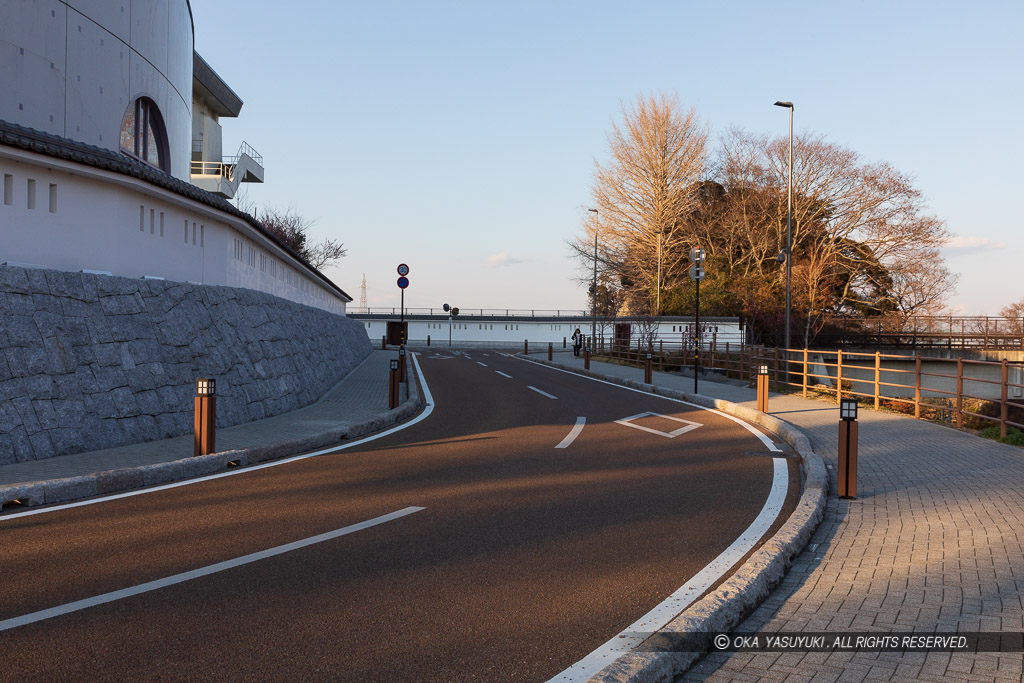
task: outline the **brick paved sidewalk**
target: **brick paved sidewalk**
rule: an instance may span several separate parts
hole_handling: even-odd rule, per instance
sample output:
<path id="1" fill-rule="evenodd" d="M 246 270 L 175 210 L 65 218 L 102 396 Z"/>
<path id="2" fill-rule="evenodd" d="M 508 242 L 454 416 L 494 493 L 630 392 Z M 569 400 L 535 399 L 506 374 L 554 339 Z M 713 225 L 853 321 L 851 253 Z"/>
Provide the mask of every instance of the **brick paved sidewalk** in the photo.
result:
<path id="1" fill-rule="evenodd" d="M 285 414 L 217 430 L 216 444 L 218 451 L 243 449 L 283 442 L 293 442 L 304 436 L 333 428 L 355 425 L 377 418 L 388 412 L 386 380 L 389 360 L 396 357 L 396 351 L 375 350 L 316 403 Z M 47 480 L 90 474 L 121 468 L 137 467 L 173 461 L 192 456 L 194 446 L 192 434 L 169 439 L 40 460 L 0 466 L 0 485 Z"/>
<path id="2" fill-rule="evenodd" d="M 881 633 L 919 631 L 1024 632 L 1024 450 L 912 418 L 868 410 L 860 410 L 858 497 L 852 501 L 835 498 L 838 409 L 834 403 L 772 394 L 768 412 L 802 429 L 831 470 L 832 490 L 823 522 L 782 583 L 736 631 L 869 631 Z M 932 653 L 746 653 L 709 655 L 683 676 L 684 681 L 778 680 L 799 681 L 925 680 L 1022 681 L 1022 653 Z M 699 393 L 754 407 L 754 390 L 701 380 Z M 592 361 L 592 371 L 642 381 L 642 370 Z M 654 384 L 692 393 L 694 379 L 655 372 Z M 560 352 L 554 361 L 572 367 L 582 367 L 582 360 Z"/>

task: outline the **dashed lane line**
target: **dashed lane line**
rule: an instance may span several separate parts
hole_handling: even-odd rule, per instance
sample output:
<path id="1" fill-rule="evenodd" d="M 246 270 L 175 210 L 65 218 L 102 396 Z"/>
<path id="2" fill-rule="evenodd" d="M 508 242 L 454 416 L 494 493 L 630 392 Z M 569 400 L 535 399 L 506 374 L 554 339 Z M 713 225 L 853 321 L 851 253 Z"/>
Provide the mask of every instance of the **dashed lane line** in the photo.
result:
<path id="1" fill-rule="evenodd" d="M 552 395 L 537 388 L 531 385 L 528 388 L 548 398 L 553 399 L 557 399 L 557 397 Z"/>

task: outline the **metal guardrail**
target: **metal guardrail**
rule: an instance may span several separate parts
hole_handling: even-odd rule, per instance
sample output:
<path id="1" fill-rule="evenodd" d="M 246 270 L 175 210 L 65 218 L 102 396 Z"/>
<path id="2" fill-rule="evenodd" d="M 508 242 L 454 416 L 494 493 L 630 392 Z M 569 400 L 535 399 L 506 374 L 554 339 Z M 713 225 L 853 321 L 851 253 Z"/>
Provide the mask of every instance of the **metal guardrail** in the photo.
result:
<path id="1" fill-rule="evenodd" d="M 240 146 L 236 155 L 224 158 L 224 162 L 232 165 L 237 164 L 239 159 L 244 155 L 248 156 L 258 163 L 261 167 L 264 165 L 262 156 L 253 148 L 247 142 L 243 141 Z"/>
<path id="2" fill-rule="evenodd" d="M 221 162 L 203 161 L 192 161 L 190 165 L 190 174 L 195 175 L 218 176 L 231 179 L 231 171 L 233 166 Z"/>

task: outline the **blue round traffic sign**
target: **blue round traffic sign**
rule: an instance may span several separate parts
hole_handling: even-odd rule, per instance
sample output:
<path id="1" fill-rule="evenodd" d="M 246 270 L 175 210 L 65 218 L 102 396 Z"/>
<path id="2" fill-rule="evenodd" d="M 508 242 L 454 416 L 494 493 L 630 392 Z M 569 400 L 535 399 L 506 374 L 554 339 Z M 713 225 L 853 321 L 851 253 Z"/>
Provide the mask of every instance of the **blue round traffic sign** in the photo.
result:
<path id="1" fill-rule="evenodd" d="M 397 283 L 399 288 L 404 289 L 409 286 L 409 279 L 404 276 L 398 278 Z"/>

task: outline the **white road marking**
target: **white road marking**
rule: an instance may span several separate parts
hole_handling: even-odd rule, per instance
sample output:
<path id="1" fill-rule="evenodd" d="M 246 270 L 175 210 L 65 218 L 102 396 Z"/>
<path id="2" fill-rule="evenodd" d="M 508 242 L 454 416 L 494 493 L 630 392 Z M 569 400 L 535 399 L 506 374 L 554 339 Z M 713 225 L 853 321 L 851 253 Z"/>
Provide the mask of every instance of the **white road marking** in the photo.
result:
<path id="1" fill-rule="evenodd" d="M 108 496 L 10 514 L 0 515 L 0 522 L 21 517 L 44 514 L 61 510 L 89 505 L 186 486 L 220 478 L 239 475 L 258 470 L 278 466 L 305 459 L 334 453 L 367 443 L 384 437 L 412 426 L 426 419 L 433 411 L 434 401 L 419 364 L 416 353 L 411 353 L 411 357 L 423 391 L 425 406 L 423 411 L 413 419 L 387 430 L 350 443 L 276 461 L 196 478 Z"/>
<path id="2" fill-rule="evenodd" d="M 484 362 L 477 361 L 477 364 L 483 367 L 488 367 L 487 364 L 483 363 Z"/>
<path id="3" fill-rule="evenodd" d="M 494 371 L 498 374 L 504 377 L 511 379 L 513 377 L 512 376 L 500 371 Z"/>
<path id="4" fill-rule="evenodd" d="M 152 591 L 262 560 L 343 536 L 397 519 L 425 509 L 413 506 L 329 532 L 197 569 L 181 573 L 128 588 L 111 592 L 21 616 L 0 621 L 0 631 L 3 631 Z"/>
<path id="5" fill-rule="evenodd" d="M 780 513 L 785 501 L 788 483 L 788 469 L 784 458 L 773 458 L 774 470 L 772 489 L 759 515 L 737 540 L 690 580 L 640 619 L 586 657 L 551 679 L 547 683 L 562 682 L 584 682 L 591 678 L 618 658 L 640 644 L 690 606 L 699 596 L 716 582 L 749 552 L 770 528 Z"/>
<path id="6" fill-rule="evenodd" d="M 528 386 L 528 388 L 542 395 L 551 399 L 557 399 L 557 397 L 543 391 L 533 386 Z"/>
<path id="7" fill-rule="evenodd" d="M 670 438 L 674 438 L 680 435 L 696 429 L 703 426 L 703 424 L 694 422 L 675 417 L 649 411 L 629 417 L 614 421 L 619 424 Z M 630 421 L 644 417 L 659 417 L 686 424 L 686 426 L 669 432 L 665 432 L 633 423 Z"/>
<path id="8" fill-rule="evenodd" d="M 557 449 L 563 449 L 572 444 L 582 431 L 586 421 L 584 415 L 576 418 L 576 423 L 569 433 L 559 444 L 554 447 Z"/>
<path id="9" fill-rule="evenodd" d="M 519 360 L 532 363 L 536 365 L 567 374 L 572 374 L 578 377 L 626 390 L 647 395 L 693 407 L 715 414 L 738 424 L 754 434 L 771 452 L 781 452 L 780 448 L 766 435 L 753 425 L 746 422 L 739 418 L 715 409 L 702 406 L 687 401 L 645 391 L 584 375 L 560 368 L 554 367 L 516 356 L 509 356 Z"/>

